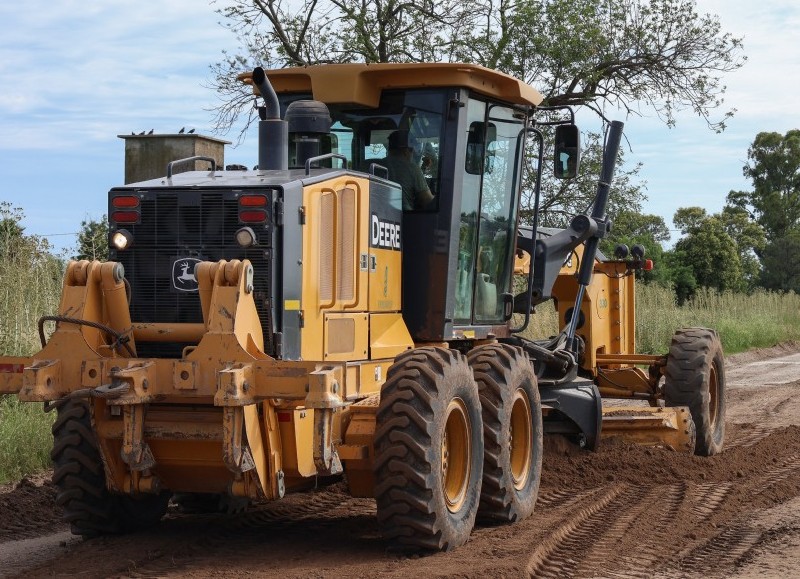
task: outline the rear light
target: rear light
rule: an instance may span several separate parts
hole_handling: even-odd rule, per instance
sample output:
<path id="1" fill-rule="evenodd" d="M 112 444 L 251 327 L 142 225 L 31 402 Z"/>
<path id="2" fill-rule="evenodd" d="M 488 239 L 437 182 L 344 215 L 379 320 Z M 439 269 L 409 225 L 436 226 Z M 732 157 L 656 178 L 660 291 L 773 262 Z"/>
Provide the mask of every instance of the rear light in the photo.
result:
<path id="1" fill-rule="evenodd" d="M 240 207 L 266 207 L 267 203 L 267 197 L 264 195 L 242 195 L 239 200 Z"/>
<path id="2" fill-rule="evenodd" d="M 112 199 L 112 207 L 115 208 L 125 209 L 130 208 L 135 208 L 139 206 L 140 202 L 138 196 L 117 196 Z"/>
<path id="3" fill-rule="evenodd" d="M 264 210 L 248 210 L 244 211 L 240 211 L 239 216 L 240 221 L 244 223 L 260 223 L 266 221 L 267 217 L 267 212 Z"/>
<path id="4" fill-rule="evenodd" d="M 644 262 L 642 269 L 646 271 L 650 271 L 652 270 L 654 265 L 652 260 L 647 258 Z"/>
<path id="5" fill-rule="evenodd" d="M 261 223 L 266 221 L 268 216 L 267 209 L 268 199 L 266 195 L 260 194 L 249 194 L 240 196 L 239 201 L 239 220 L 243 223 Z"/>
<path id="6" fill-rule="evenodd" d="M 114 211 L 111 215 L 111 221 L 115 223 L 123 223 L 134 224 L 139 222 L 140 215 L 138 211 Z"/>
<path id="7" fill-rule="evenodd" d="M 117 195 L 111 199 L 111 213 L 110 218 L 112 223 L 121 224 L 135 224 L 140 222 L 140 200 L 138 195 Z"/>

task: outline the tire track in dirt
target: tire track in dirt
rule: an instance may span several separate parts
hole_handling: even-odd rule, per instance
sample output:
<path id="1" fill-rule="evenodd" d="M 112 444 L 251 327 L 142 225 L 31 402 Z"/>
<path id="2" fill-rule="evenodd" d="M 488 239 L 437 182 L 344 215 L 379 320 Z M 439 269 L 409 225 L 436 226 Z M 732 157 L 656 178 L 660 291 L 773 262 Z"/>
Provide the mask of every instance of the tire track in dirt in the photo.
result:
<path id="1" fill-rule="evenodd" d="M 759 529 L 751 528 L 743 524 L 738 524 L 727 528 L 698 547 L 682 558 L 677 566 L 677 570 L 684 573 L 699 574 L 712 577 L 725 575 L 736 566 L 737 562 L 743 558 L 759 541 L 762 533 Z"/>
<path id="2" fill-rule="evenodd" d="M 253 510 L 237 515 L 179 515 L 173 519 L 175 525 L 201 525 L 211 530 L 200 537 L 189 536 L 181 545 L 174 546 L 145 561 L 139 561 L 128 575 L 139 578 L 162 577 L 169 574 L 201 567 L 208 554 L 238 549 L 257 548 L 266 535 L 296 535 L 300 537 L 309 533 L 309 525 L 320 531 L 328 530 L 340 524 L 342 519 L 363 516 L 375 519 L 375 505 L 373 500 L 354 498 L 338 492 L 321 491 L 308 495 L 293 495 L 284 500 L 260 505 Z M 165 529 L 170 536 L 181 535 L 180 529 Z"/>
<path id="3" fill-rule="evenodd" d="M 580 560 L 575 558 L 587 541 L 598 536 L 606 530 L 631 499 L 635 499 L 640 493 L 639 489 L 626 487 L 621 484 L 609 488 L 596 491 L 586 498 L 587 505 L 581 505 L 577 512 L 566 518 L 566 521 L 551 532 L 546 540 L 538 546 L 528 560 L 526 568 L 529 575 L 540 577 L 561 577 L 572 576 Z"/>
<path id="4" fill-rule="evenodd" d="M 782 482 L 788 478 L 793 472 L 800 470 L 800 453 L 787 457 L 782 464 L 776 467 L 767 474 L 755 494 L 762 494 L 769 489 Z"/>
<path id="5" fill-rule="evenodd" d="M 711 577 L 728 575 L 762 540 L 764 531 L 748 521 L 749 515 L 742 516 L 736 508 L 732 482 L 714 487 L 716 483 L 702 485 L 707 494 L 703 496 L 698 495 L 694 513 L 700 516 L 694 529 L 698 529 L 723 507 L 727 506 L 727 511 L 720 514 L 714 526 L 720 530 L 686 548 L 671 563 L 661 566 L 659 576 L 671 577 L 678 573 L 686 575 Z M 745 483 L 736 493 L 740 497 L 744 495 L 755 497 L 766 493 L 788 479 L 800 469 L 800 452 L 784 458 L 775 466 L 767 470 L 761 475 Z M 732 505 L 724 505 L 730 496 Z"/>
<path id="6" fill-rule="evenodd" d="M 726 442 L 725 447 L 728 450 L 738 447 L 749 447 L 754 445 L 770 436 L 777 429 L 767 426 L 757 425 L 747 429 L 741 428 Z"/>
<path id="7" fill-rule="evenodd" d="M 693 512 L 699 520 L 698 522 L 702 522 L 712 516 L 726 498 L 732 487 L 732 483 L 727 482 L 725 483 L 704 483 L 697 486 L 692 494 Z"/>

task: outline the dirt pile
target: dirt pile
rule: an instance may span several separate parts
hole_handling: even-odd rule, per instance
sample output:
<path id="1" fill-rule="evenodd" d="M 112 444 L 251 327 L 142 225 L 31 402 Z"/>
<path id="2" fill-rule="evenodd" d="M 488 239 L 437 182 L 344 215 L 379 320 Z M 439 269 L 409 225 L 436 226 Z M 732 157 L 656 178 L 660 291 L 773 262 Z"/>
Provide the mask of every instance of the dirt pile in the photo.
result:
<path id="1" fill-rule="evenodd" d="M 14 486 L 0 491 L 0 541 L 16 540 L 40 535 L 44 529 L 51 532 L 65 529 L 66 525 L 61 520 L 61 509 L 55 505 L 56 487 L 49 481 L 49 474 L 46 478 L 40 477 L 24 478 Z"/>
<path id="2" fill-rule="evenodd" d="M 558 437 L 547 437 L 543 462 L 542 489 L 567 488 L 592 488 L 615 482 L 621 482 L 633 485 L 669 484 L 678 481 L 702 483 L 735 481 L 741 479 L 753 479 L 774 466 L 787 449 L 795 448 L 800 453 L 800 427 L 792 426 L 771 431 L 767 436 L 748 446 L 733 446 L 718 456 L 700 457 L 656 447 L 644 447 L 619 440 L 604 440 L 597 452 L 586 452 Z M 734 440 L 754 427 L 750 425 L 729 425 L 727 436 Z"/>

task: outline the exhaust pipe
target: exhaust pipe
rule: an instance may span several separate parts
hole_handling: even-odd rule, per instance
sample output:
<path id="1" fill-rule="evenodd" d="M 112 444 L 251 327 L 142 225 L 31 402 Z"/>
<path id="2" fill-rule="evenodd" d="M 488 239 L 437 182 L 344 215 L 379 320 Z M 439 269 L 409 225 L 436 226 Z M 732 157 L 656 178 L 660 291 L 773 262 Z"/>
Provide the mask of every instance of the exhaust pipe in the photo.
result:
<path id="1" fill-rule="evenodd" d="M 252 74 L 252 81 L 258 88 L 265 103 L 264 107 L 259 110 L 260 119 L 259 124 L 259 160 L 258 164 L 259 170 L 288 170 L 288 123 L 282 120 L 280 116 L 280 107 L 278 98 L 262 67 L 256 67 Z"/>

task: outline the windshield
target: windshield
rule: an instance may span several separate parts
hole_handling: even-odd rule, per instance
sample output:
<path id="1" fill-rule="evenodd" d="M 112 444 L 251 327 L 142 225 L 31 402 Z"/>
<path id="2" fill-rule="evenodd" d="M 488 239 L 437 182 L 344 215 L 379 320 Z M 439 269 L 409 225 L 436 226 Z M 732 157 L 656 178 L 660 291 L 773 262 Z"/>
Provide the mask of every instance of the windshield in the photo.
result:
<path id="1" fill-rule="evenodd" d="M 406 189 L 407 183 L 399 176 L 392 174 L 397 164 L 390 159 L 390 136 L 397 131 L 408 132 L 403 143 L 408 151 L 408 171 L 414 171 L 414 177 L 407 180 L 419 189 L 425 186 L 436 200 L 440 190 L 440 151 L 444 151 L 443 134 L 444 113 L 447 100 L 445 90 L 428 90 L 385 91 L 377 108 L 355 108 L 345 105 L 328 105 L 333 121 L 330 140 L 323 145 L 323 153 L 337 153 L 346 156 L 348 168 L 366 173 L 374 163 L 385 169 L 376 168 L 376 174 L 398 181 Z M 280 95 L 283 111 L 293 100 L 308 99 L 310 95 Z M 403 207 L 407 210 L 436 210 L 437 203 L 419 203 Z"/>

